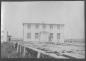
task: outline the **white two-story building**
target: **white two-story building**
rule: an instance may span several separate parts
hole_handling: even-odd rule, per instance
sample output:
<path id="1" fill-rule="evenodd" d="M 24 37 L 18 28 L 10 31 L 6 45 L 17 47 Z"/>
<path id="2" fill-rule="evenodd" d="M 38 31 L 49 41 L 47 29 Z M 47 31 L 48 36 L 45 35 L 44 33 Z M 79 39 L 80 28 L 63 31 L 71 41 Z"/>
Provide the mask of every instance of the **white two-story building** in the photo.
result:
<path id="1" fill-rule="evenodd" d="M 43 42 L 55 42 L 64 43 L 64 24 L 54 24 L 40 23 L 23 23 L 23 35 L 24 41 L 32 41 L 36 42 L 34 41 Z"/>

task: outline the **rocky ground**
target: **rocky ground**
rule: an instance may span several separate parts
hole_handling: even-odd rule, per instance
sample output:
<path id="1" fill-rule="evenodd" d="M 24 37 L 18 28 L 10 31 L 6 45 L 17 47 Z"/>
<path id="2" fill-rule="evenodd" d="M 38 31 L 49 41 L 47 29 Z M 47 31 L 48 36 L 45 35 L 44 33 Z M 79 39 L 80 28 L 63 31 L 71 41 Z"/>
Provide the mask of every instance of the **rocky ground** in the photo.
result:
<path id="1" fill-rule="evenodd" d="M 14 57 L 15 58 L 19 57 L 17 53 L 16 52 L 16 48 L 14 48 L 12 43 L 6 42 L 5 42 L 1 44 L 1 58 L 10 58 Z"/>

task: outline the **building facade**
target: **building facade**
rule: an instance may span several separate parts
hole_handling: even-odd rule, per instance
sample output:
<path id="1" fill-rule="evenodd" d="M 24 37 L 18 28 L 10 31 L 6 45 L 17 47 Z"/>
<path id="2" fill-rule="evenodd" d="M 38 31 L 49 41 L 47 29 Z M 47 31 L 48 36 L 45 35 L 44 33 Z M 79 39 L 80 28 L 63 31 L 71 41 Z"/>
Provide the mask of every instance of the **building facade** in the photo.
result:
<path id="1" fill-rule="evenodd" d="M 36 42 L 34 41 L 43 42 L 58 42 L 63 43 L 64 41 L 64 24 L 53 24 L 39 23 L 23 23 L 23 37 L 24 41 L 32 41 Z"/>

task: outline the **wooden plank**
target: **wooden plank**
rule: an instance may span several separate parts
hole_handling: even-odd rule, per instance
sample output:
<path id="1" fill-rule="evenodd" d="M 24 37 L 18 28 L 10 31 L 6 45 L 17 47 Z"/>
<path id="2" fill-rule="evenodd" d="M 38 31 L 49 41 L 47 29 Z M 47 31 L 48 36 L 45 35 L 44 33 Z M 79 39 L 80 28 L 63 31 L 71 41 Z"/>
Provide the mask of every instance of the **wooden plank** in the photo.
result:
<path id="1" fill-rule="evenodd" d="M 68 53 L 64 53 L 64 55 L 65 55 L 76 58 L 85 58 L 85 56 L 78 54 Z"/>

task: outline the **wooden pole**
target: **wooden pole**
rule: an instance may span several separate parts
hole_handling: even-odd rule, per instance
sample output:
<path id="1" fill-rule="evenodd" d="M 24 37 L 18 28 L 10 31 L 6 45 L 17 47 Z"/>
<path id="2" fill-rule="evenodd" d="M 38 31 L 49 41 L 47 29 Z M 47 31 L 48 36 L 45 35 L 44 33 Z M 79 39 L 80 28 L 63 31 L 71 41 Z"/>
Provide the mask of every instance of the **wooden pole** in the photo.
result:
<path id="1" fill-rule="evenodd" d="M 21 44 L 19 50 L 20 48 L 19 52 L 21 56 Z"/>
<path id="2" fill-rule="evenodd" d="M 22 46 L 20 44 L 20 56 L 21 54 L 21 50 Z"/>
<path id="3" fill-rule="evenodd" d="M 38 52 L 37 54 L 37 58 L 40 58 L 40 54 L 42 53 Z"/>
<path id="4" fill-rule="evenodd" d="M 23 48 L 23 56 L 25 56 L 26 52 L 26 48 L 24 46 Z"/>
<path id="5" fill-rule="evenodd" d="M 19 45 L 17 45 L 17 54 L 19 50 Z"/>

